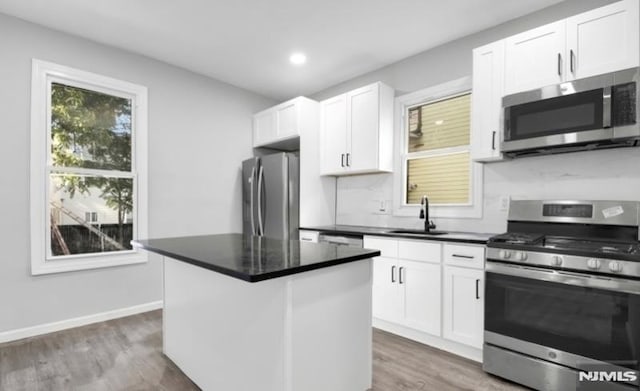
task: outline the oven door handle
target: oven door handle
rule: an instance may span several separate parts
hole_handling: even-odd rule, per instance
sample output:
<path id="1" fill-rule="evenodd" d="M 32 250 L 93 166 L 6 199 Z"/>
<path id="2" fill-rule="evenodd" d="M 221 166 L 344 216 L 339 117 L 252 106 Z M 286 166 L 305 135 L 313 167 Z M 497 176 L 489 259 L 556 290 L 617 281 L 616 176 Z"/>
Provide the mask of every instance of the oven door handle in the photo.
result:
<path id="1" fill-rule="evenodd" d="M 490 262 L 486 262 L 486 272 L 519 277 L 568 285 L 621 292 L 640 295 L 640 281 L 612 277 L 594 276 L 584 274 L 522 266 Z"/>

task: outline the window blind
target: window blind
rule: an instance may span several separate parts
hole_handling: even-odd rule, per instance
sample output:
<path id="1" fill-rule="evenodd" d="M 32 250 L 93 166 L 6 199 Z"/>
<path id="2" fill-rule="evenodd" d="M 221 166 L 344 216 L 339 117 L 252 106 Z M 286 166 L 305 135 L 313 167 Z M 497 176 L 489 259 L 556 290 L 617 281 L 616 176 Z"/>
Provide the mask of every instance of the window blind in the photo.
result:
<path id="1" fill-rule="evenodd" d="M 465 204 L 469 202 L 469 181 L 470 157 L 469 152 L 465 152 L 411 159 L 407 161 L 407 204 L 419 204 L 423 195 L 427 195 L 431 203 L 438 204 Z"/>
<path id="2" fill-rule="evenodd" d="M 409 109 L 408 153 L 410 153 L 466 145 L 470 144 L 470 93 Z"/>

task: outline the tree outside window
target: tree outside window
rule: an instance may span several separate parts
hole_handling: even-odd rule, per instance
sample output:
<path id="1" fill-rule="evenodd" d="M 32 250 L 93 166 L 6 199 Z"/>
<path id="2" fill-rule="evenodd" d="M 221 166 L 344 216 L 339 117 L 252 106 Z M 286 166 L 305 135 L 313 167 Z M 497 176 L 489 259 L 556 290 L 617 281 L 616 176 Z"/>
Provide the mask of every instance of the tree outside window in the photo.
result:
<path id="1" fill-rule="evenodd" d="M 133 212 L 133 177 L 131 173 L 132 161 L 132 100 L 99 92 L 58 83 L 51 83 L 51 168 L 50 179 L 51 231 L 51 255 L 64 255 L 129 250 L 133 232 L 132 221 L 127 221 L 127 216 Z M 75 217 L 84 215 L 87 209 L 99 208 L 107 218 L 97 227 Z"/>

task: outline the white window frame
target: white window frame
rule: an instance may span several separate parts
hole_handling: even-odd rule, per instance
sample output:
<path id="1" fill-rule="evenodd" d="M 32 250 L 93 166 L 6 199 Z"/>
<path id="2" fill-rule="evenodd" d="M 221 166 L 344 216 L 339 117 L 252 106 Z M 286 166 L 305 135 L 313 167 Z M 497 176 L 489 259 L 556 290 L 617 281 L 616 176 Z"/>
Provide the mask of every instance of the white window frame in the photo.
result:
<path id="1" fill-rule="evenodd" d="M 31 158 L 30 183 L 31 263 L 31 274 L 36 275 L 74 271 L 143 263 L 148 261 L 147 254 L 137 249 L 105 253 L 78 254 L 48 257 L 50 246 L 50 226 L 49 183 L 51 143 L 51 83 L 55 82 L 121 97 L 132 99 L 132 163 L 131 172 L 111 171 L 109 177 L 133 177 L 133 207 L 134 239 L 147 237 L 148 229 L 148 154 L 147 149 L 148 129 L 148 107 L 147 88 L 139 85 L 49 62 L 33 59 L 32 64 L 31 108 Z M 94 175 L 103 174 L 101 170 L 73 169 L 73 171 Z M 57 167 L 56 171 L 63 172 L 64 168 Z"/>
<path id="2" fill-rule="evenodd" d="M 406 204 L 405 191 L 407 187 L 407 160 L 424 157 L 467 152 L 471 153 L 471 145 L 458 147 L 444 148 L 435 153 L 431 151 L 413 153 L 410 158 L 406 141 L 408 137 L 408 110 L 414 107 L 456 96 L 463 95 L 472 91 L 471 77 L 465 77 L 397 97 L 395 101 L 395 143 L 396 147 L 394 152 L 394 201 L 393 216 L 417 217 L 420 210 L 420 205 Z M 470 160 L 470 173 L 469 204 L 430 204 L 430 218 L 482 218 L 483 165 Z"/>
<path id="3" fill-rule="evenodd" d="M 87 222 L 91 224 L 98 223 L 98 216 L 97 212 L 85 212 L 85 222 Z M 95 220 L 94 218 L 95 216 Z"/>

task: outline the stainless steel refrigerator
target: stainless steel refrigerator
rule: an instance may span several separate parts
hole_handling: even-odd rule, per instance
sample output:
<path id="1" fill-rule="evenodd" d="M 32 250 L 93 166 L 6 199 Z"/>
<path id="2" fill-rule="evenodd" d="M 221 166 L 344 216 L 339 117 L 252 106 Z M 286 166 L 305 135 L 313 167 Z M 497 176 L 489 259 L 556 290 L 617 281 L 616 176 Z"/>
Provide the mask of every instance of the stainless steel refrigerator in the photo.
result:
<path id="1" fill-rule="evenodd" d="M 243 230 L 245 234 L 281 239 L 297 239 L 299 224 L 299 158 L 291 153 L 278 153 L 245 160 L 242 167 L 243 181 Z"/>

